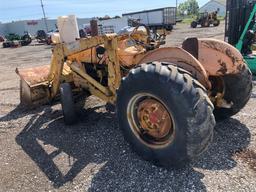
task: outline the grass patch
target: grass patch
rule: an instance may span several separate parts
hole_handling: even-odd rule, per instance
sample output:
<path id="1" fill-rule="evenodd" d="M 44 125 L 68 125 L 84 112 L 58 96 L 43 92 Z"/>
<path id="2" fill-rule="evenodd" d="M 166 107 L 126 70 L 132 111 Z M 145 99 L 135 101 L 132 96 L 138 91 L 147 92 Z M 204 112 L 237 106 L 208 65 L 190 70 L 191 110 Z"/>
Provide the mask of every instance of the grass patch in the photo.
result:
<path id="1" fill-rule="evenodd" d="M 225 17 L 223 16 L 218 16 L 218 18 L 220 21 L 224 21 L 225 19 Z"/>
<path id="2" fill-rule="evenodd" d="M 196 20 L 196 16 L 187 16 L 183 18 L 181 19 L 183 19 L 182 22 L 182 23 L 186 24 L 190 24 L 192 21 Z"/>
<path id="3" fill-rule="evenodd" d="M 188 17 L 182 18 L 182 23 L 186 24 L 190 24 L 191 22 L 196 20 L 197 16 L 186 16 Z M 225 17 L 223 16 L 218 16 L 218 18 L 220 21 L 224 21 L 225 19 Z"/>
<path id="4" fill-rule="evenodd" d="M 189 24 L 193 21 L 195 20 L 192 18 L 186 18 L 182 20 L 182 23 L 187 24 Z"/>

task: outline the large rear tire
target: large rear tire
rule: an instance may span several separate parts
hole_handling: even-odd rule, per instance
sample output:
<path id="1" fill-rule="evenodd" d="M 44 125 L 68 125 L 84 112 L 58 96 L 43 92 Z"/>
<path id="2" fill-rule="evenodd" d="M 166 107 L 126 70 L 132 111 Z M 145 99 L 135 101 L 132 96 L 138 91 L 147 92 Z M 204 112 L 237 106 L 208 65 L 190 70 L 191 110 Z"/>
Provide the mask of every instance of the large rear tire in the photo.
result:
<path id="1" fill-rule="evenodd" d="M 220 20 L 214 20 L 213 22 L 213 26 L 215 26 L 215 27 L 219 26 L 220 22 Z"/>
<path id="2" fill-rule="evenodd" d="M 182 69 L 180 69 L 170 64 L 154 62 L 149 64 L 143 64 L 131 70 L 129 74 L 123 79 L 117 94 L 117 114 L 120 128 L 123 132 L 125 138 L 139 155 L 143 158 L 156 164 L 166 166 L 170 165 L 179 166 L 188 161 L 200 155 L 207 147 L 212 139 L 215 122 L 213 114 L 213 107 L 207 95 L 203 86 Z"/>
<path id="3" fill-rule="evenodd" d="M 173 29 L 173 25 L 169 24 L 171 25 L 166 25 L 165 28 L 167 31 L 172 31 Z"/>
<path id="4" fill-rule="evenodd" d="M 192 21 L 191 24 L 191 28 L 196 28 L 197 26 L 197 22 L 196 21 Z"/>
<path id="5" fill-rule="evenodd" d="M 240 73 L 232 75 L 227 75 L 222 78 L 224 85 L 225 90 L 224 94 L 224 98 L 227 102 L 232 104 L 231 108 L 221 108 L 215 107 L 214 113 L 216 120 L 223 120 L 228 118 L 234 115 L 240 111 L 246 104 L 250 98 L 252 91 L 252 86 L 253 88 L 252 81 L 252 74 L 248 67 L 244 65 L 244 68 Z"/>

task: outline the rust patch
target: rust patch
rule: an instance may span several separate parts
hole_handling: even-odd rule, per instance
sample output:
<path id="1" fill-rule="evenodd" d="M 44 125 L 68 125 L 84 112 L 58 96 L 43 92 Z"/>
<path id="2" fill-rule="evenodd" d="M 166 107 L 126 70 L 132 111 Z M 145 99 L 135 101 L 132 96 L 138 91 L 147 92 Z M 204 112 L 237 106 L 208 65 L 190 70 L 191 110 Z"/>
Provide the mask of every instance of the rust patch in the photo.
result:
<path id="1" fill-rule="evenodd" d="M 174 132 L 173 127 L 172 120 L 168 112 L 162 104 L 156 100 L 152 99 L 146 99 L 140 103 L 138 109 L 137 116 L 139 117 L 139 121 L 141 126 L 143 130 L 153 137 L 157 139 L 160 139 L 165 137 L 169 134 Z"/>
<path id="2" fill-rule="evenodd" d="M 210 41 L 203 41 L 202 44 L 204 47 L 212 49 L 219 51 L 222 50 L 218 48 L 217 43 Z"/>
<path id="3" fill-rule="evenodd" d="M 221 74 L 222 75 L 226 74 L 228 70 L 227 68 L 227 64 L 224 62 L 220 60 L 218 60 L 218 62 L 220 65 L 220 69 L 218 69 L 217 73 Z"/>
<path id="4" fill-rule="evenodd" d="M 205 39 L 203 38 L 198 40 L 199 44 L 199 60 L 205 68 L 209 75 L 214 76 L 231 74 L 235 74 L 240 72 L 243 67 L 241 66 L 245 65 L 244 62 L 243 58 L 240 52 L 234 47 L 222 41 L 213 39 Z"/>
<path id="5" fill-rule="evenodd" d="M 238 62 L 238 58 L 237 58 L 233 55 L 231 50 L 230 49 L 226 49 L 226 51 L 225 52 L 228 57 L 230 57 L 231 61 L 232 59 L 233 66 L 235 66 L 235 63 Z"/>
<path id="6" fill-rule="evenodd" d="M 237 67 L 238 72 L 239 71 L 244 71 L 245 67 L 245 65 L 243 64 L 239 65 Z"/>
<path id="7" fill-rule="evenodd" d="M 226 48 L 226 47 L 219 43 L 215 41 L 201 41 L 203 46 L 204 47 L 215 50 L 219 52 L 225 53 L 224 52 L 224 51 Z"/>
<path id="8" fill-rule="evenodd" d="M 30 86 L 43 82 L 47 81 L 50 68 L 50 66 L 49 65 L 46 65 L 42 66 L 36 67 L 24 69 L 16 69 L 16 73 L 20 76 L 20 78 L 27 82 L 29 86 Z"/>
<path id="9" fill-rule="evenodd" d="M 197 77 L 197 80 L 207 88 L 207 89 L 211 87 L 211 85 L 208 79 L 208 75 L 205 69 L 201 63 L 189 53 L 183 49 L 182 48 L 174 47 L 169 47 L 167 48 L 160 48 L 149 52 L 138 62 L 139 64 L 143 63 L 147 63 L 155 61 L 162 62 L 168 62 L 173 64 L 190 72 L 195 77 Z"/>
<path id="10" fill-rule="evenodd" d="M 254 150 L 248 149 L 244 149 L 240 151 L 237 151 L 234 155 L 234 157 L 240 159 L 245 163 L 249 165 L 250 169 L 251 169 L 256 172 L 256 152 L 252 151 Z"/>
<path id="11" fill-rule="evenodd" d="M 240 59 L 236 57 L 230 49 L 226 47 L 221 45 L 221 44 L 214 42 L 209 41 L 207 42 L 203 42 L 203 46 L 204 46 L 211 49 L 224 53 L 232 60 L 233 65 L 235 65 L 235 63 L 240 61 Z"/>

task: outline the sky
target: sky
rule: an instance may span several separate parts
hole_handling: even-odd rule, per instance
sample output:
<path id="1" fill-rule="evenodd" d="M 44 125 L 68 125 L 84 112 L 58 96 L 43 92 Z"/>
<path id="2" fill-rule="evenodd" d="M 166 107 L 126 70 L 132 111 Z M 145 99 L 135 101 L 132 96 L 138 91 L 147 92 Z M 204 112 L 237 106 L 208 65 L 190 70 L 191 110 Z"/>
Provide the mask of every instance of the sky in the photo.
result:
<path id="1" fill-rule="evenodd" d="M 175 6 L 176 0 L 109 0 L 111 1 L 103 0 L 43 0 L 44 5 L 47 18 L 54 19 L 60 16 L 65 15 L 74 14 L 78 17 L 83 18 L 99 17 L 107 15 L 111 16 L 122 15 L 122 13 L 126 13 L 136 11 L 166 7 L 171 6 Z M 41 19 L 43 16 L 40 0 L 0 0 L 0 22 L 7 22 L 21 20 Z M 209 0 L 198 0 L 199 6 L 201 6 Z M 185 1 L 183 0 L 178 0 L 178 3 Z"/>

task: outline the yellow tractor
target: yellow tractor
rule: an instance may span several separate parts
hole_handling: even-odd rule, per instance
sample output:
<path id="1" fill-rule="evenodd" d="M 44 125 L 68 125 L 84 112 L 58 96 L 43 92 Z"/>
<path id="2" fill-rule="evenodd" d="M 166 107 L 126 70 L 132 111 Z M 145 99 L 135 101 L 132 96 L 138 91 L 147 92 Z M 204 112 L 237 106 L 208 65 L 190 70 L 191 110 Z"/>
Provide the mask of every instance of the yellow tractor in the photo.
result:
<path id="1" fill-rule="evenodd" d="M 203 39 L 191 38 L 184 41 L 181 47 L 160 47 L 165 39 L 152 39 L 149 31 L 144 25 L 145 31 L 141 26 L 135 28 L 131 33 L 120 35 L 115 34 L 78 39 L 71 43 L 60 43 L 53 46 L 51 64 L 33 68 L 15 70 L 21 79 L 21 104 L 29 106 L 36 106 L 49 103 L 60 98 L 65 122 L 70 125 L 76 122 L 74 95 L 81 95 L 86 92 L 116 106 L 116 112 L 120 128 L 123 132 L 125 138 L 141 157 L 158 165 L 180 165 L 196 157 L 205 151 L 212 139 L 215 120 L 226 119 L 240 111 L 249 100 L 252 88 L 252 78 L 251 73 L 244 61 L 242 55 L 232 46 L 222 41 L 211 39 Z"/>
<path id="2" fill-rule="evenodd" d="M 220 22 L 220 20 L 218 18 L 218 10 L 210 13 L 206 12 L 201 13 L 198 15 L 196 20 L 191 22 L 191 27 L 196 29 L 197 25 L 201 25 L 201 27 L 210 27 L 212 25 L 215 27 L 219 26 Z"/>

